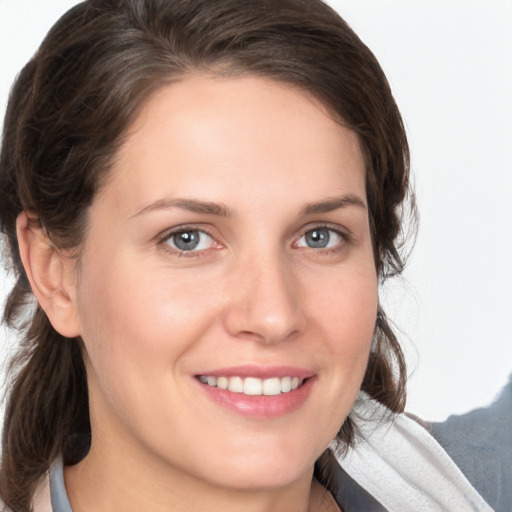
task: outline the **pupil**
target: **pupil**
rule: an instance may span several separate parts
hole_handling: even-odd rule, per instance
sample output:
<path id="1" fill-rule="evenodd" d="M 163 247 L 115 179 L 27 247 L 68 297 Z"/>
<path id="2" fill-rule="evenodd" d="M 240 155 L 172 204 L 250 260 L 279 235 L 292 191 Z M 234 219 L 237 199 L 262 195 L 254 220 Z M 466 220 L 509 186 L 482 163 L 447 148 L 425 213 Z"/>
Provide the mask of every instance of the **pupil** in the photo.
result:
<path id="1" fill-rule="evenodd" d="M 177 248 L 184 251 L 189 250 L 196 248 L 199 243 L 199 233 L 196 231 L 189 231 L 183 232 L 178 234 L 174 236 L 174 243 Z"/>
<path id="2" fill-rule="evenodd" d="M 330 237 L 328 229 L 323 228 L 321 229 L 316 229 L 311 231 L 306 234 L 306 241 L 309 247 L 316 248 L 324 248 L 328 245 Z"/>

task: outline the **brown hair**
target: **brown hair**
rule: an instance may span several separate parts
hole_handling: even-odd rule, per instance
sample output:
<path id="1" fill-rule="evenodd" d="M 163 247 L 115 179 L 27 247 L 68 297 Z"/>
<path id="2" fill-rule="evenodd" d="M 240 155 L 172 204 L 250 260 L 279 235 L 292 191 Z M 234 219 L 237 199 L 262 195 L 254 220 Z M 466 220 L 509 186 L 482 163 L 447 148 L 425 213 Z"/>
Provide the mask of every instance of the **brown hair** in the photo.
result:
<path id="1" fill-rule="evenodd" d="M 66 339 L 54 330 L 41 308 L 34 304 L 27 326 L 19 326 L 33 297 L 18 253 L 15 220 L 22 210 L 31 211 L 58 247 L 79 250 L 87 222 L 87 211 L 137 110 L 153 91 L 195 69 L 228 75 L 253 74 L 304 88 L 322 101 L 338 120 L 358 134 L 367 166 L 367 193 L 376 267 L 382 280 L 403 270 L 400 252 L 403 203 L 409 192 L 409 156 L 405 130 L 387 81 L 375 57 L 334 10 L 318 0 L 89 0 L 74 7 L 57 22 L 15 83 L 7 108 L 0 158 L 0 220 L 16 282 L 5 307 L 4 320 L 24 332 L 21 347 L 11 364 L 11 380 L 5 417 L 0 478 L 0 495 L 15 512 L 28 511 L 36 484 L 56 456 L 62 453 L 65 464 L 73 464 L 83 456 L 90 433 L 86 376 L 79 339 Z M 400 346 L 381 308 L 377 319 L 373 347 L 361 389 L 396 413 L 403 410 L 405 399 L 405 365 Z M 354 441 L 356 429 L 350 416 L 340 430 L 339 438 L 347 447 Z M 329 455 L 325 454 L 317 468 L 318 477 L 326 482 Z"/>

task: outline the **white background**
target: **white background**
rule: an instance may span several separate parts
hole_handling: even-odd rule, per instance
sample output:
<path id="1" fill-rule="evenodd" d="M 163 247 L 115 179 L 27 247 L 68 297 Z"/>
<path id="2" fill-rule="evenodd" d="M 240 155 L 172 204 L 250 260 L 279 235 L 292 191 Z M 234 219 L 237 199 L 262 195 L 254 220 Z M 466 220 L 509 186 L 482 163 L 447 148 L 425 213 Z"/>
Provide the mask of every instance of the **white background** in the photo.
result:
<path id="1" fill-rule="evenodd" d="M 382 294 L 388 313 L 400 328 L 400 336 L 408 357 L 410 371 L 408 409 L 426 419 L 441 420 L 454 413 L 461 413 L 491 402 L 512 373 L 512 227 L 512 0 L 331 0 L 330 4 L 336 8 L 375 53 L 390 81 L 407 126 L 412 152 L 412 162 L 421 217 L 419 236 L 404 279 L 395 283 Z M 64 11 L 77 2 L 72 0 L 0 0 L 0 112 L 4 112 L 9 88 L 16 74 L 34 51 L 48 29 Z M 1 336 L 0 358 L 13 343 L 13 336 L 4 332 Z M 9 285 L 8 278 L 1 274 L 0 299 L 4 301 Z"/>

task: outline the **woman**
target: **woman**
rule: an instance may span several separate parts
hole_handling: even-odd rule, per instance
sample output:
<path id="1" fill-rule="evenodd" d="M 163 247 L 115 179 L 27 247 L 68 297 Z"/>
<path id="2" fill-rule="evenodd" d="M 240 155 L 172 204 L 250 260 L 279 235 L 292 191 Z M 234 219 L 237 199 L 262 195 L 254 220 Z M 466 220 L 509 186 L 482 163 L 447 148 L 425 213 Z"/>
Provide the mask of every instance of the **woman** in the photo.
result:
<path id="1" fill-rule="evenodd" d="M 2 196 L 1 219 L 18 280 L 6 306 L 5 318 L 13 325 L 25 318 L 27 301 L 35 296 L 22 350 L 13 363 L 14 375 L 5 417 L 0 493 L 6 505 L 15 512 L 51 506 L 54 512 L 105 510 L 375 510 L 392 509 L 371 482 L 362 489 L 349 475 L 367 476 L 354 449 L 357 433 L 374 440 L 399 426 L 427 445 L 434 443 L 421 428 L 400 415 L 391 428 L 381 419 L 403 410 L 405 373 L 402 352 L 378 302 L 378 282 L 401 271 L 400 240 L 401 212 L 408 195 L 408 150 L 403 125 L 386 80 L 373 55 L 333 10 L 317 0 L 127 1 L 90 0 L 75 7 L 56 24 L 16 82 L 7 111 L 0 164 Z M 482 500 L 441 451 L 436 457 L 462 491 L 456 502 L 473 510 L 487 510 Z M 433 502 L 440 503 L 439 486 L 432 484 Z"/>

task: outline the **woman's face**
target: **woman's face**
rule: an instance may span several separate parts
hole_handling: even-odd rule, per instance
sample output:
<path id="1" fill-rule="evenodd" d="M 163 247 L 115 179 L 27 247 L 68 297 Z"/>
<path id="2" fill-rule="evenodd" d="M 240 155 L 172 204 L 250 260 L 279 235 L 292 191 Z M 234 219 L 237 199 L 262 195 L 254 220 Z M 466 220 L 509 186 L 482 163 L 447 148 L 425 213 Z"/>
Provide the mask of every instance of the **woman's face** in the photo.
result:
<path id="1" fill-rule="evenodd" d="M 319 102 L 297 89 L 260 78 L 214 78 L 197 75 L 167 86 L 152 97 L 139 115 L 121 149 L 111 175 L 89 209 L 89 227 L 78 273 L 75 297 L 79 329 L 85 346 L 89 385 L 93 442 L 90 457 L 123 458 L 124 464 L 187 475 L 216 485 L 249 488 L 285 485 L 311 471 L 315 461 L 334 437 L 351 409 L 365 372 L 376 318 L 377 284 L 366 204 L 364 162 L 356 135 L 334 122 Z"/>

